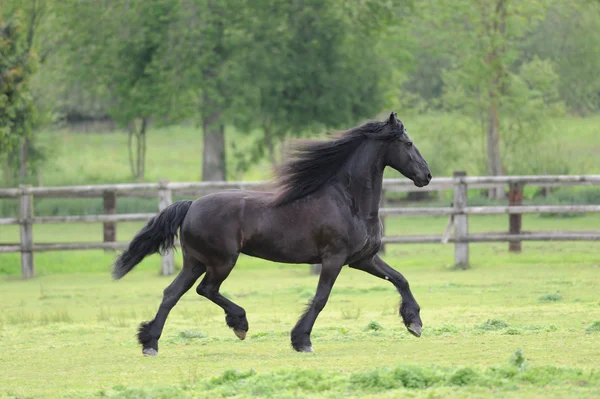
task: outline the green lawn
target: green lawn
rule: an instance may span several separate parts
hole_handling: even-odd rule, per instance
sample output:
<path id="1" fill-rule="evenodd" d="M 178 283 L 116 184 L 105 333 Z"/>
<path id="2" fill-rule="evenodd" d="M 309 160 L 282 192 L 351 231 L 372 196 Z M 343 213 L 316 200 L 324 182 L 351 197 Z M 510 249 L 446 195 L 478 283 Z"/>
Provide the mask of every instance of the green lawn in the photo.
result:
<path id="1" fill-rule="evenodd" d="M 42 173 L 42 181 L 45 186 L 88 184 L 99 184 L 111 182 L 119 183 L 132 181 L 129 166 L 127 142 L 128 138 L 125 132 L 116 132 L 92 134 L 59 130 L 42 133 L 41 140 L 50 149 L 52 161 L 47 163 Z M 197 181 L 201 179 L 202 154 L 202 130 L 191 126 L 174 126 L 149 130 L 147 140 L 146 173 L 144 181 L 155 182 L 161 179 L 168 179 L 172 181 Z M 264 160 L 258 163 L 243 176 L 236 174 L 233 144 L 243 148 L 251 145 L 254 136 L 229 131 L 227 137 L 229 151 L 228 170 L 230 179 L 243 178 L 250 180 L 269 177 L 268 161 Z"/>
<path id="2" fill-rule="evenodd" d="M 18 277 L 19 259 L 17 254 L 0 255 L 0 266 L 6 275 L 0 278 L 0 397 L 205 397 L 209 398 L 225 396 L 326 397 L 427 397 L 594 397 L 600 394 L 600 282 L 599 243 L 524 243 L 523 254 L 507 253 L 507 243 L 471 245 L 472 270 L 452 270 L 452 245 L 389 245 L 384 258 L 406 276 L 422 309 L 424 336 L 418 340 L 407 333 L 397 315 L 398 295 L 390 284 L 354 270 L 344 269 L 313 331 L 314 355 L 296 354 L 289 345 L 289 332 L 316 288 L 316 278 L 308 274 L 308 266 L 281 265 L 243 256 L 221 291 L 246 309 L 251 327 L 246 341 L 241 341 L 226 327 L 221 309 L 190 291 L 174 309 L 164 329 L 158 358 L 143 358 L 134 337 L 137 323 L 152 318 L 172 277 L 158 277 L 159 257 L 151 257 L 121 281 L 111 281 L 108 267 L 115 255 L 97 251 L 36 253 L 37 278 L 24 282 Z M 35 236 L 39 242 L 99 240 L 100 225 L 72 225 L 63 227 L 36 225 Z M 584 230 L 598 225 L 598 218 L 551 219 L 527 216 L 524 223 L 527 229 L 563 229 Z M 445 225 L 445 218 L 410 218 L 393 220 L 388 227 L 398 233 L 438 233 Z M 473 217 L 471 230 L 505 230 L 507 217 Z M 510 357 L 521 348 L 528 364 L 520 369 L 509 364 Z M 119 238 L 126 241 L 140 226 L 132 223 L 119 226 Z M 2 228 L 0 241 L 13 240 L 16 230 Z"/>
<path id="3" fill-rule="evenodd" d="M 387 245 L 384 258 L 407 277 L 422 309 L 423 336 L 418 340 L 407 333 L 397 315 L 398 295 L 390 284 L 354 270 L 344 270 L 312 332 L 315 354 L 296 354 L 289 345 L 289 332 L 316 289 L 317 278 L 308 274 L 308 265 L 283 265 L 243 256 L 221 291 L 246 309 L 251 330 L 243 343 L 226 327 L 221 309 L 190 291 L 174 309 L 164 329 L 158 358 L 143 358 L 134 337 L 138 323 L 153 318 L 164 290 L 173 278 L 158 276 L 160 257 L 150 257 L 120 282 L 110 280 L 110 266 L 116 254 L 97 250 L 35 253 L 36 279 L 20 280 L 20 254 L 0 254 L 0 397 L 119 397 L 123 398 L 220 397 L 333 397 L 389 398 L 518 397 L 600 397 L 600 242 L 543 243 L 525 242 L 521 254 L 507 253 L 508 243 L 471 244 L 471 270 L 453 270 L 453 244 Z M 53 132 L 42 137 L 54 151 L 53 163 L 45 167 L 42 177 L 44 185 L 88 184 L 130 181 L 124 134 L 112 133 L 93 135 Z M 174 127 L 150 130 L 146 182 L 166 178 L 176 182 L 200 179 L 201 133 L 195 128 Z M 600 119 L 557 118 L 553 130 L 563 133 L 565 154 L 573 159 L 571 173 L 600 173 L 597 159 L 600 149 L 596 134 Z M 34 225 L 34 242 L 101 242 L 102 224 Z M 600 214 L 561 218 L 524 215 L 524 231 L 574 231 L 599 230 Z M 387 218 L 386 234 L 443 234 L 447 221 L 446 217 Z M 411 119 L 411 135 L 424 137 L 423 153 L 429 157 L 428 134 L 452 124 L 452 118 L 427 115 Z M 39 200 L 45 214 L 97 213 L 98 201 L 85 199 L 76 204 L 61 200 Z M 507 231 L 508 216 L 470 216 L 470 232 Z M 250 180 L 269 178 L 269 167 L 263 160 L 246 173 L 229 177 Z M 142 223 L 119 223 L 117 240 L 130 240 Z M 19 226 L 1 226 L 1 243 L 19 242 Z M 120 198 L 120 212 L 139 212 L 142 201 Z M 247 146 L 254 137 L 230 134 L 228 145 Z M 518 349 L 522 349 L 526 363 L 513 359 Z M 231 171 L 236 161 L 230 156 L 228 166 Z M 181 254 L 176 254 L 176 266 L 181 267 Z M 14 212 L 14 204 L 0 210 Z"/>
<path id="4" fill-rule="evenodd" d="M 474 373 L 483 375 L 492 367 L 507 367 L 510 356 L 520 347 L 534 373 L 556 373 L 548 382 L 511 379 L 505 382 L 471 383 L 452 388 L 443 384 L 422 390 L 409 389 L 409 394 L 449 396 L 519 392 L 525 397 L 544 397 L 550 388 L 554 394 L 578 394 L 589 397 L 600 392 L 599 375 L 571 374 L 570 368 L 585 371 L 600 365 L 599 336 L 591 324 L 600 321 L 600 300 L 597 294 L 600 269 L 590 256 L 581 257 L 573 253 L 538 251 L 538 263 L 500 253 L 495 261 L 489 259 L 499 249 L 478 247 L 473 250 L 478 266 L 467 272 L 456 272 L 439 265 L 428 252 L 422 255 L 420 265 L 404 261 L 399 252 L 386 258 L 407 276 L 421 307 L 425 328 L 421 340 L 408 335 L 397 316 L 398 296 L 389 284 L 353 270 L 344 270 L 335 287 L 329 303 L 318 320 L 313 333 L 314 355 L 297 354 L 290 349 L 288 333 L 314 290 L 317 278 L 308 275 L 308 268 L 242 261 L 223 287 L 224 293 L 246 308 L 251 327 L 248 340 L 240 343 L 225 325 L 221 309 L 191 292 L 184 296 L 169 319 L 162 337 L 158 359 L 143 358 L 133 336 L 138 322 L 152 318 L 169 278 L 157 277 L 153 271 L 137 270 L 120 282 L 111 281 L 108 273 L 80 273 L 47 275 L 28 282 L 7 278 L 0 280 L 3 308 L 0 333 L 0 374 L 2 382 L 0 393 L 22 397 L 73 396 L 96 393 L 123 394 L 123 389 L 143 388 L 155 393 L 160 388 L 203 390 L 208 379 L 231 369 L 256 372 L 263 379 L 286 370 L 311 370 L 323 379 L 323 373 L 338 378 L 353 372 L 367 372 L 378 369 L 413 366 L 422 373 L 442 366 L 451 375 L 462 367 L 470 367 Z M 382 327 L 380 331 L 367 326 L 374 320 Z M 369 394 L 369 387 L 356 391 L 361 395 Z M 375 384 L 372 388 L 392 393 Z M 299 388 L 291 386 L 288 396 Z M 395 394 L 406 394 L 399 387 Z M 331 394 L 342 394 L 331 387 Z"/>

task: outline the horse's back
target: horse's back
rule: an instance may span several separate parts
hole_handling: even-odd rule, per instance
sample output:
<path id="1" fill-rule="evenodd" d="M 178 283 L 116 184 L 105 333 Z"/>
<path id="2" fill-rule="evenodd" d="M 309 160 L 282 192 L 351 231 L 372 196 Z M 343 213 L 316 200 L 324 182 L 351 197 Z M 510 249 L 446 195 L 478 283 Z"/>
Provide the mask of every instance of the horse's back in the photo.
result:
<path id="1" fill-rule="evenodd" d="M 252 202 L 254 208 L 267 205 L 269 201 L 269 193 L 240 190 L 229 190 L 206 195 L 193 201 L 181 227 L 181 240 L 185 252 L 189 253 L 202 262 L 213 262 L 224 261 L 231 256 L 236 256 L 240 251 L 244 237 L 243 225 L 248 202 Z"/>
<path id="2" fill-rule="evenodd" d="M 206 195 L 193 202 L 182 226 L 182 243 L 186 252 L 191 253 L 202 262 L 225 262 L 231 257 L 237 257 L 240 253 L 282 263 L 318 263 L 327 251 L 346 251 L 350 257 L 366 245 L 367 233 L 361 225 L 354 222 L 349 210 L 331 195 L 309 195 L 285 205 L 274 206 L 275 193 L 240 190 L 232 190 Z"/>
<path id="3" fill-rule="evenodd" d="M 319 242 L 322 241 L 323 226 L 327 219 L 324 215 L 332 216 L 333 208 L 328 212 L 324 212 L 323 204 L 318 204 L 318 199 L 307 197 L 286 205 L 273 206 L 274 193 L 242 190 L 229 190 L 206 195 L 193 202 L 183 223 L 181 233 L 184 250 L 204 262 L 215 262 L 227 257 L 243 253 L 273 261 L 288 263 L 308 263 L 318 261 L 320 253 Z"/>

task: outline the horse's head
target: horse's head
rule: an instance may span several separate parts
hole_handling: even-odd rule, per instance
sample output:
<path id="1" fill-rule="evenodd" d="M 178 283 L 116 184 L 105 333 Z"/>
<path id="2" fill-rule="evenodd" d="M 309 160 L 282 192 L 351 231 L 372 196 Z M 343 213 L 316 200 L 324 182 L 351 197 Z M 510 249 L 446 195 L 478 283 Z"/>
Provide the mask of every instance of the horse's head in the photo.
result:
<path id="1" fill-rule="evenodd" d="M 396 113 L 391 113 L 386 123 L 392 134 L 393 139 L 388 142 L 386 146 L 385 159 L 385 165 L 394 168 L 406 177 L 412 180 L 416 186 L 421 187 L 428 185 L 432 178 L 431 172 L 427 163 L 420 153 L 415 145 L 408 135 L 402 122 L 397 118 Z"/>

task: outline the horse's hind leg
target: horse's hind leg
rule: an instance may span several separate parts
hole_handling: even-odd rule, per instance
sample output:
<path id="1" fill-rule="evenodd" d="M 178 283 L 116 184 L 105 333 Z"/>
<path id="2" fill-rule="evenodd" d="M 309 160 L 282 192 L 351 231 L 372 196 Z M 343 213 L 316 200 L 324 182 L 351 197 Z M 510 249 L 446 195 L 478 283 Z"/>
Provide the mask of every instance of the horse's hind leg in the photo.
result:
<path id="1" fill-rule="evenodd" d="M 145 322 L 140 325 L 137 337 L 139 342 L 143 347 L 143 355 L 154 356 L 158 354 L 158 341 L 160 337 L 170 310 L 175 306 L 178 301 L 193 285 L 206 269 L 205 265 L 195 260 L 184 256 L 184 261 L 183 268 L 173 282 L 164 290 L 162 302 L 154 319 L 148 322 Z"/>
<path id="2" fill-rule="evenodd" d="M 205 297 L 222 308 L 226 315 L 226 322 L 229 327 L 232 328 L 237 337 L 243 341 L 249 328 L 245 310 L 241 307 L 223 296 L 219 292 L 220 287 L 223 282 L 228 276 L 233 268 L 238 257 L 236 256 L 229 261 L 223 262 L 218 266 L 208 266 L 206 275 L 198 286 L 196 290 L 198 294 Z"/>

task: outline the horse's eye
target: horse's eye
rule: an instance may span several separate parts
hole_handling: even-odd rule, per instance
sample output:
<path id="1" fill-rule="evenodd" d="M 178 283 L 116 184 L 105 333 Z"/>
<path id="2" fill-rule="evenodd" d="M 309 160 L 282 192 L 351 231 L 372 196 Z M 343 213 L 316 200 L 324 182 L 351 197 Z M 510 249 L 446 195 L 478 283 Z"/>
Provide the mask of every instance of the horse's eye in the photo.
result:
<path id="1" fill-rule="evenodd" d="M 405 142 L 405 145 L 408 147 L 412 147 L 413 145 L 413 143 L 411 142 Z"/>

